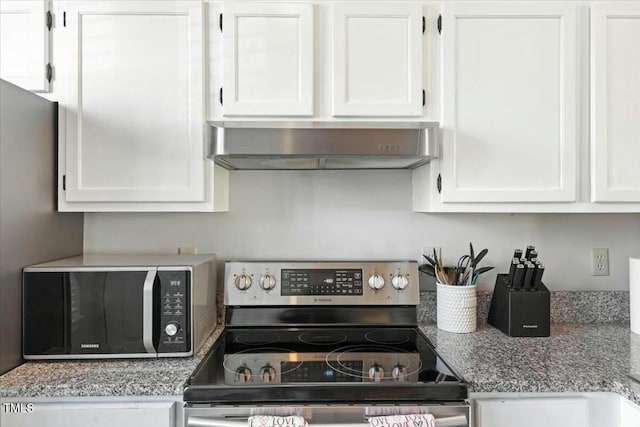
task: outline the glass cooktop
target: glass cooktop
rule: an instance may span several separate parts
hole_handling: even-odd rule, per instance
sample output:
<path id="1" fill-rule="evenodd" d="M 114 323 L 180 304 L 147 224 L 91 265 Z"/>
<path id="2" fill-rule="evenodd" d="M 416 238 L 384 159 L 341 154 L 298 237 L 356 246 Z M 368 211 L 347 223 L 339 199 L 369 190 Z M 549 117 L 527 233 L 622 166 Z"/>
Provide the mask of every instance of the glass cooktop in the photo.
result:
<path id="1" fill-rule="evenodd" d="M 367 402 L 413 402 L 462 400 L 467 397 L 466 385 L 439 356 L 427 338 L 416 328 L 376 327 L 364 328 L 228 328 L 185 384 L 184 400 L 191 403 L 242 404 L 289 402 L 340 402 L 344 403 Z"/>

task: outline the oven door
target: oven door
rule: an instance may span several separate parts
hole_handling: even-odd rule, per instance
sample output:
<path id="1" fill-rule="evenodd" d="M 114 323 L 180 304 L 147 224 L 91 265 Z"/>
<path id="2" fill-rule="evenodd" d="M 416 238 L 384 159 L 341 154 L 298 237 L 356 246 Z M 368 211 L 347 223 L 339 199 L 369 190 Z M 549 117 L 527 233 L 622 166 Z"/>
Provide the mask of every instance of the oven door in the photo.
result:
<path id="1" fill-rule="evenodd" d="M 369 427 L 368 420 L 373 417 L 383 416 L 420 414 L 431 413 L 435 418 L 437 427 L 469 427 L 470 411 L 469 403 L 464 402 L 445 403 L 414 405 L 382 405 L 378 406 L 358 405 L 348 405 L 268 406 L 250 407 L 194 406 L 186 408 L 186 427 L 248 427 L 248 417 L 255 415 L 289 416 L 294 415 L 303 417 L 307 422 L 309 427 Z"/>
<path id="2" fill-rule="evenodd" d="M 87 268 L 77 267 L 64 270 L 48 269 L 25 269 L 23 276 L 23 351 L 25 359 L 50 359 L 128 357 L 156 357 L 157 353 L 153 342 L 154 290 L 157 274 L 156 267 L 114 268 Z"/>

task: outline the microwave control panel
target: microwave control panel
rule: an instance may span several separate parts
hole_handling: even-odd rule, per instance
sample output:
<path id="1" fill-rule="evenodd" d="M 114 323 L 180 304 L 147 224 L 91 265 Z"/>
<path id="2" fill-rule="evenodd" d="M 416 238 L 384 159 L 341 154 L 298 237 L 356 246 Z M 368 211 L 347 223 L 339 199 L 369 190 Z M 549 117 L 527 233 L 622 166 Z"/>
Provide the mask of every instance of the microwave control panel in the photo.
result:
<path id="1" fill-rule="evenodd" d="M 157 349 L 158 353 L 182 353 L 191 351 L 190 327 L 190 272 L 185 270 L 177 271 L 170 271 L 159 270 L 157 276 L 160 284 L 159 288 L 160 294 L 160 317 Z"/>

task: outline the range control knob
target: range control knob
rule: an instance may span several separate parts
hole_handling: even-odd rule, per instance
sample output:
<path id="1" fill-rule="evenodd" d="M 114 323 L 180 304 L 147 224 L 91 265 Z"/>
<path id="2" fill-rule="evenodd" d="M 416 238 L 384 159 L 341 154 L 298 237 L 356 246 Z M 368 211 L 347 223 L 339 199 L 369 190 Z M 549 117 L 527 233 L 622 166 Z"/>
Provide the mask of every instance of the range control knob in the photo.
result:
<path id="1" fill-rule="evenodd" d="M 394 289 L 398 290 L 402 290 L 406 289 L 409 283 L 409 281 L 406 275 L 400 274 L 398 274 L 392 277 L 392 285 Z"/>
<path id="2" fill-rule="evenodd" d="M 261 277 L 260 281 L 260 285 L 262 289 L 268 291 L 274 288 L 276 284 L 276 279 L 273 275 L 269 274 L 266 274 Z"/>
<path id="3" fill-rule="evenodd" d="M 375 382 L 381 382 L 384 377 L 384 368 L 379 365 L 375 364 L 370 367 L 368 372 L 369 376 L 370 379 Z"/>
<path id="4" fill-rule="evenodd" d="M 407 378 L 407 368 L 401 365 L 396 365 L 392 370 L 391 374 L 393 379 L 399 382 L 404 382 Z"/>
<path id="5" fill-rule="evenodd" d="M 250 382 L 252 374 L 251 370 L 248 367 L 242 366 L 238 368 L 237 369 L 235 373 L 237 381 L 242 384 Z"/>
<path id="6" fill-rule="evenodd" d="M 263 383 L 270 383 L 274 381 L 276 377 L 276 370 L 271 366 L 268 365 L 261 368 L 260 372 L 260 376 Z"/>
<path id="7" fill-rule="evenodd" d="M 176 322 L 171 322 L 166 325 L 165 330 L 166 335 L 171 336 L 173 336 L 177 334 L 177 333 L 180 329 L 180 325 Z"/>
<path id="8" fill-rule="evenodd" d="M 384 278 L 381 275 L 375 274 L 371 276 L 370 276 L 368 281 L 369 287 L 375 290 L 379 290 L 383 288 L 385 284 Z"/>
<path id="9" fill-rule="evenodd" d="M 236 277 L 235 281 L 235 285 L 237 289 L 241 290 L 245 290 L 251 287 L 252 283 L 252 280 L 250 276 L 246 274 L 241 274 Z"/>

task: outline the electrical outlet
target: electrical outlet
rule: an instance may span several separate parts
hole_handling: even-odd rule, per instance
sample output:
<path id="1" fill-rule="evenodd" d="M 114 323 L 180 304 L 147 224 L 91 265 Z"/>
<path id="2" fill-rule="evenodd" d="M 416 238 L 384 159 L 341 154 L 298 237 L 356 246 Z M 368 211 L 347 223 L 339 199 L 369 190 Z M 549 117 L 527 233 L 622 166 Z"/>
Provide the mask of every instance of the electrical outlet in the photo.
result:
<path id="1" fill-rule="evenodd" d="M 195 247 L 179 247 L 178 250 L 178 254 L 181 255 L 196 255 L 197 253 L 197 248 Z"/>
<path id="2" fill-rule="evenodd" d="M 609 276 L 609 257 L 607 248 L 592 248 L 592 276 Z"/>

